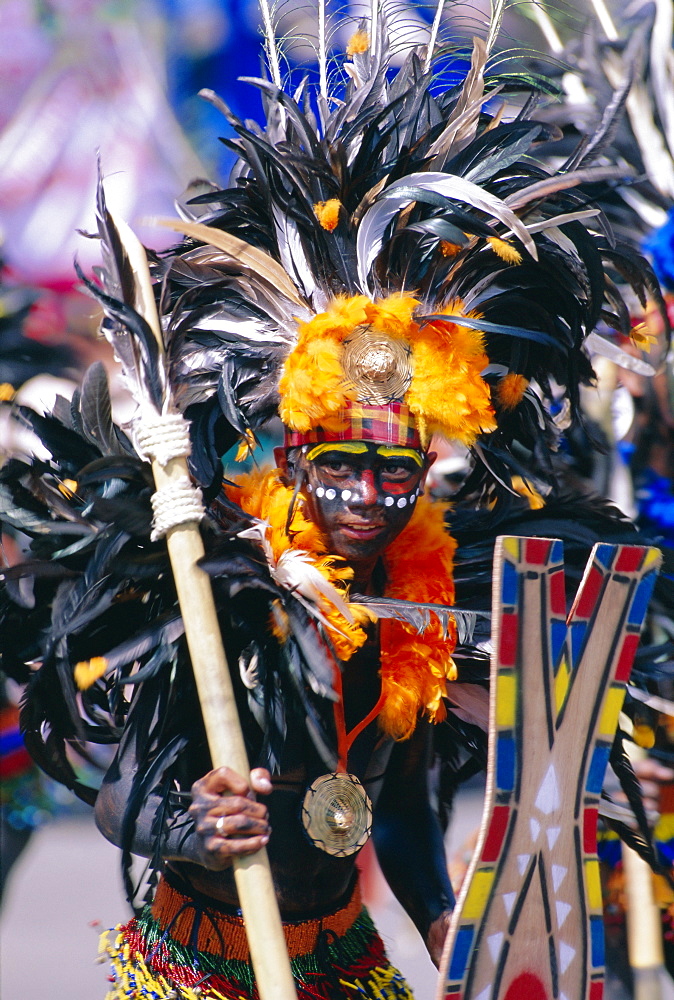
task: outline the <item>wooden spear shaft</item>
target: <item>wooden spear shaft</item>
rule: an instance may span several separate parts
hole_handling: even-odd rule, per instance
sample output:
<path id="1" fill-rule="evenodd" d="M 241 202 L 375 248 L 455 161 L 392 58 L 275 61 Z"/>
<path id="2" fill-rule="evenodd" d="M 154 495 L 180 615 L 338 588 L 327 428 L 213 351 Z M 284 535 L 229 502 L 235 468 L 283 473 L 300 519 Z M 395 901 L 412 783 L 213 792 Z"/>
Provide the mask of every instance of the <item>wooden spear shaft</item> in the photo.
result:
<path id="1" fill-rule="evenodd" d="M 224 650 L 209 577 L 197 564 L 205 552 L 197 521 L 192 521 L 167 530 L 166 541 L 202 712 L 213 767 L 227 766 L 247 779 L 250 768 L 237 711 L 231 677 Z M 296 1000 L 296 992 L 266 850 L 262 848 L 253 854 L 233 859 L 234 876 L 244 921 L 260 1000 Z M 114 219 L 135 273 L 138 299 L 137 305 L 152 329 L 163 354 L 163 343 L 144 249 L 131 229 L 122 220 Z M 155 459 L 152 465 L 157 491 L 190 477 L 186 460 L 183 456 L 171 459 L 164 465 Z"/>
<path id="2" fill-rule="evenodd" d="M 673 1000 L 674 988 L 665 967 L 661 917 L 659 907 L 655 898 L 651 868 L 638 854 L 623 843 L 621 847 L 625 881 L 627 949 L 634 982 L 634 1000 Z M 635 744 L 628 744 L 628 754 L 633 763 L 646 758 L 646 752 Z"/>
<path id="3" fill-rule="evenodd" d="M 193 522 L 169 529 L 166 539 L 211 756 L 214 767 L 227 766 L 246 778 L 250 769 L 237 711 L 230 674 L 223 647 L 209 577 L 196 565 L 205 552 L 197 523 Z M 251 855 L 233 859 L 234 873 L 259 993 L 262 1000 L 295 1000 L 296 994 L 266 850 L 262 849 Z M 153 467 L 156 487 L 160 489 L 187 475 L 186 459 L 173 459 L 164 467 L 155 460 Z"/>
<path id="4" fill-rule="evenodd" d="M 663 975 L 667 976 L 664 966 L 664 957 L 660 911 L 654 897 L 651 870 L 647 862 L 623 843 L 622 854 L 627 901 L 626 912 L 628 955 L 634 979 L 634 1000 L 667 1000 L 663 991 Z M 670 988 L 669 996 L 670 1000 L 673 992 Z"/>

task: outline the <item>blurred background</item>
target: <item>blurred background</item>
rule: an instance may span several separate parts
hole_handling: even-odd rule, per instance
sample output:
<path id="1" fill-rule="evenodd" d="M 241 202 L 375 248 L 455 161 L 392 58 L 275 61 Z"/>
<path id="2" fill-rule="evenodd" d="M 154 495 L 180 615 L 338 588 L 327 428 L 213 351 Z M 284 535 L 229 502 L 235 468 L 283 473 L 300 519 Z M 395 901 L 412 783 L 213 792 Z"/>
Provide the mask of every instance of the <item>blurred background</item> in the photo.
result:
<path id="1" fill-rule="evenodd" d="M 44 411 L 58 394 L 69 396 L 87 365 L 101 358 L 113 376 L 113 406 L 120 421 L 130 416 L 130 403 L 114 380 L 115 367 L 105 342 L 97 337 L 98 314 L 93 300 L 80 292 L 73 265 L 75 257 L 88 274 L 97 262 L 95 193 L 99 161 L 109 203 L 154 250 L 169 246 L 173 238 L 151 220 L 176 214 L 175 204 L 190 183 L 203 177 L 225 186 L 234 158 L 223 141 L 233 134 L 221 113 L 198 93 L 204 87 L 221 95 L 238 117 L 262 121 L 259 91 L 239 77 L 262 75 L 257 0 L 0 0 L 0 400 L 19 399 Z M 18 691 L 3 683 L 0 719 L 3 896 L 0 917 L 0 997 L 4 1000 L 88 1000 L 105 995 L 107 969 L 95 963 L 98 933 L 128 916 L 116 851 L 95 830 L 89 809 L 35 773 L 21 745 L 17 727 Z M 671 303 L 674 290 L 674 107 L 671 2 L 614 4 L 578 0 L 543 9 L 527 2 L 514 5 L 504 23 L 502 60 L 524 55 L 530 68 L 551 72 L 567 97 L 546 112 L 578 136 L 592 133 L 611 94 L 609 75 L 639 30 L 644 32 L 646 54 L 640 68 L 641 110 L 632 114 L 621 152 L 644 181 L 616 200 L 615 225 L 651 257 Z M 567 438 L 560 461 L 571 482 L 611 497 L 625 513 L 673 543 L 674 384 L 671 356 L 653 380 L 599 361 L 599 386 L 586 394 L 587 419 L 606 444 L 603 454 L 593 450 L 586 439 Z M 367 865 L 368 898 L 391 954 L 422 998 L 432 996 L 436 976 L 411 925 L 392 899 L 372 862 Z M 276 7 L 279 27 L 285 36 L 286 72 L 312 72 L 313 5 L 287 2 Z M 461 862 L 464 845 L 479 822 L 482 793 L 478 780 L 462 792 L 448 836 L 449 852 Z M 394 0 L 389 5 L 394 34 L 423 41 L 436 8 Z M 489 5 L 448 4 L 446 31 L 459 43 L 468 40 L 484 21 Z M 461 473 L 465 456 L 444 448 L 434 487 L 444 493 Z M 21 430 L 0 415 L 0 455 L 22 445 Z M 333 43 L 342 49 L 362 11 L 354 3 L 341 10 L 348 24 L 334 29 Z M 459 80 L 468 62 L 459 54 L 447 67 Z M 4 538 L 3 558 L 11 562 L 17 557 L 15 539 Z M 651 114 L 653 130 L 640 137 L 634 129 Z M 634 324 L 655 323 L 635 306 Z"/>

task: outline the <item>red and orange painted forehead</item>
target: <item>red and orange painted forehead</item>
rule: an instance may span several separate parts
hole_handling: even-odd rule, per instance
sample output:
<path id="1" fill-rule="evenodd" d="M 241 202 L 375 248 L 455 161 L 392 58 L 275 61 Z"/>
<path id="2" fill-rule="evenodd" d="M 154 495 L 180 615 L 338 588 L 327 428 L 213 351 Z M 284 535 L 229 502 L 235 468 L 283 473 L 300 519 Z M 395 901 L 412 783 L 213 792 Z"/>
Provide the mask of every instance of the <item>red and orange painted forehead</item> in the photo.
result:
<path id="1" fill-rule="evenodd" d="M 423 452 L 422 446 L 416 423 L 407 405 L 401 402 L 393 402 L 383 405 L 353 402 L 342 412 L 344 427 L 338 430 L 326 430 L 321 427 L 312 428 L 305 432 L 295 431 L 285 428 L 285 444 L 286 448 L 308 445 L 314 445 L 333 442 L 367 441 L 389 446 Z"/>

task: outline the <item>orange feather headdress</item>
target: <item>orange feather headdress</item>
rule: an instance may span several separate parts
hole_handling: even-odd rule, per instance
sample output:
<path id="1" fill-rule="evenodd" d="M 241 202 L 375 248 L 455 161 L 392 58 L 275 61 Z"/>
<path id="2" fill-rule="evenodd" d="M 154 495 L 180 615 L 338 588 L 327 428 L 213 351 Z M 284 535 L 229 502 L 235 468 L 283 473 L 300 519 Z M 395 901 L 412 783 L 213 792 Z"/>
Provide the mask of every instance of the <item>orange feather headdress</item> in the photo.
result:
<path id="1" fill-rule="evenodd" d="M 480 330 L 469 329 L 448 317 L 463 310 L 458 302 L 439 313 L 424 319 L 419 301 L 409 294 L 396 293 L 374 302 L 364 295 L 337 297 L 326 311 L 299 325 L 297 343 L 286 359 L 279 385 L 281 420 L 294 433 L 291 443 L 317 439 L 316 429 L 338 436 L 348 419 L 350 405 L 355 401 L 384 407 L 393 402 L 405 403 L 415 421 L 424 448 L 436 432 L 470 446 L 481 432 L 494 430 L 495 422 L 489 387 L 480 374 L 489 364 Z"/>

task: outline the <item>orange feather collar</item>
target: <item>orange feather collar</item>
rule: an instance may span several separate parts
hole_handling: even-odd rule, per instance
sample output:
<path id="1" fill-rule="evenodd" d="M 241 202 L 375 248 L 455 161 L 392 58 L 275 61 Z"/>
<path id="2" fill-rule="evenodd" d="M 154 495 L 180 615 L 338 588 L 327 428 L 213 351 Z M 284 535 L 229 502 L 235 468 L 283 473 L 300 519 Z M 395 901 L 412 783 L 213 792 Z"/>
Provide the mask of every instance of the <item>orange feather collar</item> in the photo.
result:
<path id="1" fill-rule="evenodd" d="M 382 619 L 380 625 L 380 647 L 383 706 L 379 716 L 379 725 L 385 733 L 399 740 L 411 736 L 420 712 L 434 722 L 442 721 L 446 713 L 443 699 L 447 682 L 456 678 L 456 670 L 451 655 L 456 644 L 456 627 L 451 623 L 446 637 L 436 620 L 420 635 L 410 626 L 392 619 Z M 407 526 L 386 551 L 383 558 L 386 576 L 385 597 L 452 606 L 454 600 L 453 559 L 456 543 L 444 527 L 445 506 L 421 496 Z M 304 515 L 302 502 L 296 504 L 288 534 L 285 528 L 293 491 L 284 485 L 276 470 L 242 476 L 227 494 L 248 514 L 265 521 L 269 526 L 267 534 L 276 561 L 288 549 L 303 550 L 326 579 L 342 592 L 347 592 L 352 572 L 343 559 L 327 552 L 325 540 L 313 522 Z M 333 606 L 321 608 L 329 623 L 331 640 L 339 657 L 347 661 L 366 639 L 365 627 L 371 616 L 364 607 L 351 604 L 355 622 L 350 624 Z"/>

